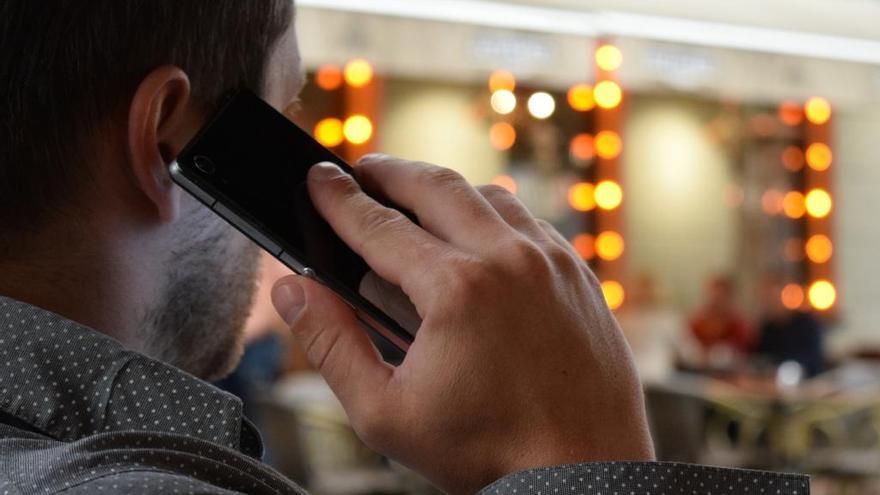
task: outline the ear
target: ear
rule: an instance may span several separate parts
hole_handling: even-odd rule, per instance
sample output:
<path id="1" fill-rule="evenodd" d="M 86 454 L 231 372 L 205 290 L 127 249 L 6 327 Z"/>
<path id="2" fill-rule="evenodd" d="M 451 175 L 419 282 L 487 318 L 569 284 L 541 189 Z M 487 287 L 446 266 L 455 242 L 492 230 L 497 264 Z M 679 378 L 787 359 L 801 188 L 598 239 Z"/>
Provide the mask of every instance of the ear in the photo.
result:
<path id="1" fill-rule="evenodd" d="M 133 98 L 128 117 L 128 147 L 131 169 L 136 185 L 154 206 L 159 222 L 171 222 L 178 218 L 182 193 L 173 183 L 167 168 L 196 130 L 199 120 L 191 104 L 191 88 L 188 76 L 179 67 L 165 66 L 153 71 L 141 82 Z"/>

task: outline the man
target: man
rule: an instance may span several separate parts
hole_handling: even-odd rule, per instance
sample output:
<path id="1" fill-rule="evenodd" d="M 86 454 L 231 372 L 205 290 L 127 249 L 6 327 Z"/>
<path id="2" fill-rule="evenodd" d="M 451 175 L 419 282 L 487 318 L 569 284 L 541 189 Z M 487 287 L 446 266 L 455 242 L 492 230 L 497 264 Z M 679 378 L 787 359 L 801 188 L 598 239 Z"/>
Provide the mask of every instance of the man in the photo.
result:
<path id="1" fill-rule="evenodd" d="M 240 412 L 240 402 L 199 380 L 223 376 L 235 363 L 254 278 L 255 248 L 172 184 L 165 168 L 211 113 L 211 103 L 227 89 L 243 86 L 254 89 L 279 110 L 293 104 L 302 84 L 291 1 L 191 0 L 0 0 L 0 295 L 0 469 L 0 491 L 7 493 L 297 493 L 299 488 L 260 462 L 260 437 Z M 382 362 L 347 306 L 318 283 L 294 277 L 280 281 L 272 294 L 279 311 L 346 408 L 355 429 L 371 447 L 419 471 L 443 489 L 456 493 L 576 492 L 581 493 L 736 493 L 765 489 L 784 494 L 808 492 L 806 478 L 654 463 L 637 376 L 616 322 L 604 304 L 596 279 L 550 226 L 534 219 L 512 196 L 497 188 L 475 190 L 451 171 L 375 156 L 361 164 L 358 179 L 369 191 L 384 194 L 418 214 L 422 228 L 371 200 L 352 179 L 327 164 L 313 169 L 309 188 L 319 210 L 380 276 L 402 287 L 425 320 L 404 364 L 395 370 Z M 634 461 L 626 463 L 574 464 L 591 461 Z"/>

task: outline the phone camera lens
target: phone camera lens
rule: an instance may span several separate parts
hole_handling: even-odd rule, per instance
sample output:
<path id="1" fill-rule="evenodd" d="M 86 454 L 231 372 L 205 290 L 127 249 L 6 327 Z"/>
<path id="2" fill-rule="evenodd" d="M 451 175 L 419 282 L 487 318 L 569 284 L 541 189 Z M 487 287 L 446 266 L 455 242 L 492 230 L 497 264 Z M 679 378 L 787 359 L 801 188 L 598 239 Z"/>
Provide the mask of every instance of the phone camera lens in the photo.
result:
<path id="1" fill-rule="evenodd" d="M 217 170 L 216 164 L 209 158 L 205 156 L 200 155 L 193 157 L 193 162 L 196 168 L 203 173 L 207 175 L 214 175 Z"/>

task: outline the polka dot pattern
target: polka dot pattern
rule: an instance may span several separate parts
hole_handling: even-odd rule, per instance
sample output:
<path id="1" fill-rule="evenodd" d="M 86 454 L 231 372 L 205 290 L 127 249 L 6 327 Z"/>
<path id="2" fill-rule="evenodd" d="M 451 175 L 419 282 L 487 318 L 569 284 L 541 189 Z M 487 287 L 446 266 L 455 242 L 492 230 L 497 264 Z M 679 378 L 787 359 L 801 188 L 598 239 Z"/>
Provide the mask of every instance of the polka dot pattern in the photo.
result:
<path id="1" fill-rule="evenodd" d="M 591 463 L 530 470 L 503 478 L 482 490 L 481 495 L 541 494 L 546 495 L 582 494 L 603 495 L 806 495 L 810 493 L 808 476 L 722 468 L 675 463 L 616 462 L 612 463 Z"/>
<path id="2" fill-rule="evenodd" d="M 0 495 L 64 494 L 303 494 L 295 484 L 261 462 L 262 442 L 254 426 L 242 416 L 241 401 L 179 370 L 126 350 L 113 339 L 43 310 L 0 296 Z M 535 469 L 503 478 L 481 491 L 485 494 L 695 495 L 704 494 L 805 495 L 809 493 L 808 477 L 664 463 L 598 463 Z"/>

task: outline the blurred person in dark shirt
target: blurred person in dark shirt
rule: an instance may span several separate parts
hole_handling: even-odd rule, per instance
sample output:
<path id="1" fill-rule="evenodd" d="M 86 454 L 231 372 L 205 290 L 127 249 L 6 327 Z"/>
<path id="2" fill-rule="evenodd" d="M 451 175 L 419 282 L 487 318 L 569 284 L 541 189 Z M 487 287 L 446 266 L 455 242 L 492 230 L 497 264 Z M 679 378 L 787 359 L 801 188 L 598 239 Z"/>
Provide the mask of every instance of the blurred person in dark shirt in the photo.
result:
<path id="1" fill-rule="evenodd" d="M 785 284 L 783 278 L 777 275 L 769 275 L 761 283 L 761 298 L 764 308 L 760 324 L 756 354 L 778 364 L 788 361 L 794 361 L 802 366 L 807 377 L 814 376 L 823 371 L 825 362 L 824 353 L 824 329 L 822 324 L 813 314 L 799 310 L 791 310 L 785 307 L 781 295 Z"/>
<path id="2" fill-rule="evenodd" d="M 739 356 L 747 355 L 753 346 L 754 336 L 746 318 L 740 308 L 736 298 L 734 281 L 728 276 L 715 276 L 708 283 L 706 289 L 706 299 L 703 305 L 690 319 L 689 326 L 694 337 L 699 341 L 707 358 L 718 353 L 730 351 Z"/>

